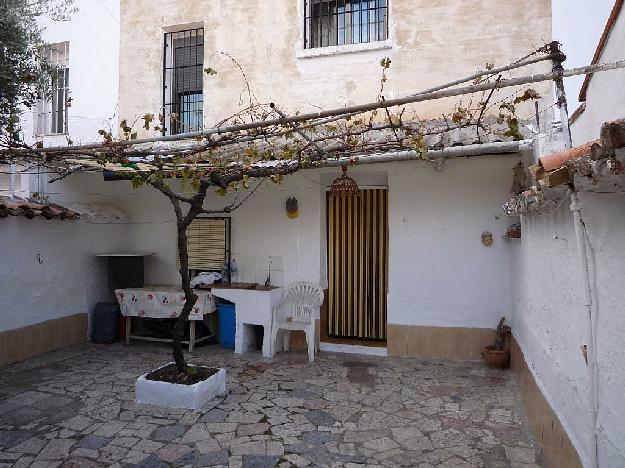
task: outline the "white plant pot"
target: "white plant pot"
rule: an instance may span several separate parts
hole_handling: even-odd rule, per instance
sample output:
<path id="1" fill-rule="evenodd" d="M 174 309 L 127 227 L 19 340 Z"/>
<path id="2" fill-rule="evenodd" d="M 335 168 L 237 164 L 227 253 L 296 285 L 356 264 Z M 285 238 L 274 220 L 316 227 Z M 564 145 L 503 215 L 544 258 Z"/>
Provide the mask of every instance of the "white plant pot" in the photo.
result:
<path id="1" fill-rule="evenodd" d="M 165 382 L 149 380 L 145 377 L 153 371 L 151 371 L 139 377 L 136 382 L 135 393 L 137 402 L 140 403 L 171 407 L 193 409 L 200 409 L 205 403 L 213 398 L 217 395 L 225 392 L 226 372 L 225 368 L 220 368 L 218 372 L 207 379 L 192 385 L 177 384 Z M 154 370 L 157 370 L 167 366 L 167 365 Z"/>

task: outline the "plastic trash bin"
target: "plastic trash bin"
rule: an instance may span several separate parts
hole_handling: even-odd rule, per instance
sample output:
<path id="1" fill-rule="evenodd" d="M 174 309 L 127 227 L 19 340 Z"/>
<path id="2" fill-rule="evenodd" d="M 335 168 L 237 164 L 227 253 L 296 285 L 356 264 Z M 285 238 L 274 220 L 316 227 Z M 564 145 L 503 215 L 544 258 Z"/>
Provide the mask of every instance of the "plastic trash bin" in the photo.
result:
<path id="1" fill-rule="evenodd" d="M 236 318 L 235 304 L 220 302 L 218 305 L 219 333 L 219 342 L 223 347 L 233 349 L 235 348 Z"/>
<path id="2" fill-rule="evenodd" d="M 109 343 L 117 341 L 119 338 L 120 307 L 116 304 L 110 303 L 98 303 L 93 310 L 91 317 L 91 341 L 95 343 Z"/>

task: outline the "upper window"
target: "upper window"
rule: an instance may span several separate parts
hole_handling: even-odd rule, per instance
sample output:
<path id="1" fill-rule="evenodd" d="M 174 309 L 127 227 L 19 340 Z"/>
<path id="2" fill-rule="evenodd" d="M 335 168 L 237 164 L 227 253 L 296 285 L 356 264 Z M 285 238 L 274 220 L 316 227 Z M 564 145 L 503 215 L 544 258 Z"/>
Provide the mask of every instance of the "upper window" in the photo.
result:
<path id="1" fill-rule="evenodd" d="M 203 28 L 199 28 L 165 34 L 163 103 L 164 129 L 164 134 L 175 134 L 199 131 L 203 126 L 203 75 L 204 45 Z"/>
<path id="2" fill-rule="evenodd" d="M 305 0 L 305 48 L 312 48 L 382 41 L 388 39 L 388 0 Z"/>
<path id="3" fill-rule="evenodd" d="M 52 73 L 51 96 L 38 100 L 37 107 L 36 135 L 59 134 L 63 134 L 68 132 L 68 109 L 70 101 L 69 92 L 69 42 L 64 42 L 50 45 L 47 53 L 49 62 L 57 68 Z"/>

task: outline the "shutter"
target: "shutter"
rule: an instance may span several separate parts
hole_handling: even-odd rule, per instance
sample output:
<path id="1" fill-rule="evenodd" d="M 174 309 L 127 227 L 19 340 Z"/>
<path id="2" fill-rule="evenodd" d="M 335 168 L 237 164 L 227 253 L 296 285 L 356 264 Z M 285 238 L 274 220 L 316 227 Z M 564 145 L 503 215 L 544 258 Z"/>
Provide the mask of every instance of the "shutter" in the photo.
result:
<path id="1" fill-rule="evenodd" d="M 227 218 L 195 218 L 187 229 L 188 243 L 189 269 L 194 270 L 208 270 L 221 272 L 226 262 L 227 244 Z M 177 267 L 179 267 L 179 260 L 177 257 Z"/>

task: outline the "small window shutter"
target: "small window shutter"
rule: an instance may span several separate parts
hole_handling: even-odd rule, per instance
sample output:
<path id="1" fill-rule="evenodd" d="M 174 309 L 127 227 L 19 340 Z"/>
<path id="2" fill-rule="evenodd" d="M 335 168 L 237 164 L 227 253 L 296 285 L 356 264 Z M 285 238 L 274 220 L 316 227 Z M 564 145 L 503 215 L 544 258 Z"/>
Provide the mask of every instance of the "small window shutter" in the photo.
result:
<path id="1" fill-rule="evenodd" d="M 207 218 L 195 218 L 187 229 L 188 243 L 189 269 L 196 270 L 201 270 L 222 271 L 223 267 L 226 262 L 227 236 L 227 219 Z M 177 267 L 179 267 L 179 260 L 177 257 Z"/>

